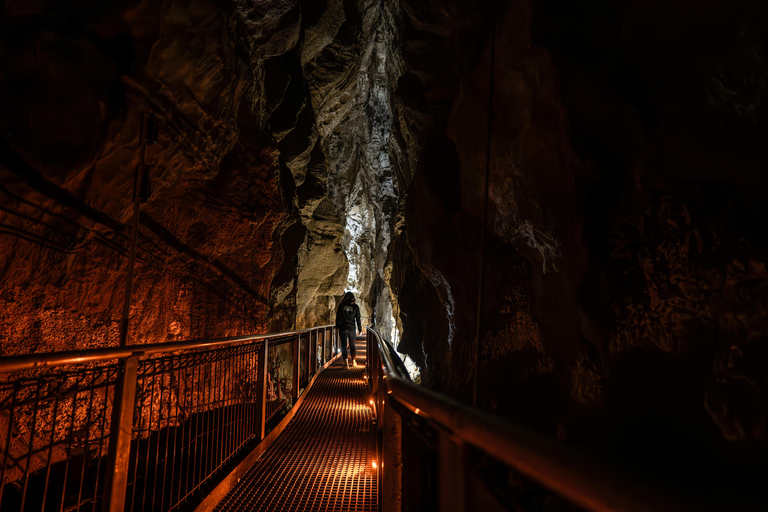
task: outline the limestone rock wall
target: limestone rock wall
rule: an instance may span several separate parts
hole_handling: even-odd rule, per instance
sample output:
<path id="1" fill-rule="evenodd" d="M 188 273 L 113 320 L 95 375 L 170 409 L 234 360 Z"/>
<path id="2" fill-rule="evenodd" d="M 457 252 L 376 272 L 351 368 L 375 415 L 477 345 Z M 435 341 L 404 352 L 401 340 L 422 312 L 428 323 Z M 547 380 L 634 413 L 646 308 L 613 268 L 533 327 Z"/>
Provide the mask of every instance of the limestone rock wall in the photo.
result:
<path id="1" fill-rule="evenodd" d="M 283 258 L 279 235 L 285 215 L 279 182 L 278 149 L 262 125 L 261 83 L 254 81 L 254 72 L 270 52 L 285 53 L 296 41 L 279 31 L 261 33 L 260 52 L 251 62 L 239 45 L 248 38 L 237 31 L 242 23 L 237 10 L 212 2 L 152 2 L 103 5 L 91 2 L 76 4 L 9 2 L 2 7 L 0 111 L 2 194 L 0 255 L 2 287 L 0 314 L 0 344 L 3 354 L 115 345 L 123 298 L 131 218 L 134 171 L 141 159 L 140 125 L 144 112 L 158 119 L 159 144 L 149 147 L 145 160 L 151 167 L 152 195 L 143 208 L 138 249 L 130 344 L 261 331 L 265 330 L 270 282 Z M 259 18 L 279 25 L 285 16 L 279 6 L 262 10 Z"/>
<path id="2" fill-rule="evenodd" d="M 2 194 L 0 347 L 5 354 L 113 345 L 117 342 L 133 209 L 134 173 L 142 158 L 141 121 L 145 112 L 158 120 L 159 144 L 147 148 L 145 161 L 151 168 L 152 194 L 142 210 L 129 341 L 139 343 L 279 330 L 332 322 L 337 299 L 347 287 L 357 292 L 366 317 L 378 304 L 391 324 L 388 288 L 384 275 L 393 214 L 400 194 L 398 173 L 410 173 L 406 145 L 390 136 L 400 121 L 394 117 L 392 85 L 403 72 L 397 40 L 400 15 L 397 4 L 367 1 L 226 1 L 157 1 L 108 5 L 9 2 L 2 15 L 0 110 Z"/>
<path id="3" fill-rule="evenodd" d="M 397 94 L 408 129 L 421 145 L 403 219 L 403 229 L 393 249 L 393 286 L 397 289 L 404 332 L 401 348 L 422 364 L 424 383 L 470 401 L 477 361 L 479 406 L 570 442 L 590 447 L 617 461 L 690 483 L 755 482 L 754 475 L 764 475 L 766 410 L 765 310 L 766 85 L 765 7 L 755 2 L 712 2 L 694 7 L 683 0 L 663 3 L 524 0 L 476 2 L 402 0 L 406 18 L 401 35 L 407 72 L 398 81 Z M 492 28 L 495 22 L 495 42 L 487 247 L 480 343 L 474 344 L 488 131 Z"/>
<path id="4" fill-rule="evenodd" d="M 294 205 L 299 213 L 297 222 L 307 230 L 298 253 L 296 290 L 286 281 L 283 290 L 283 304 L 294 304 L 297 326 L 333 322 L 337 301 L 346 289 L 355 292 L 367 323 L 375 316 L 378 324 L 388 332 L 394 328 L 386 273 L 388 248 L 398 203 L 403 199 L 399 174 L 410 174 L 407 145 L 391 134 L 398 133 L 400 124 L 393 114 L 396 107 L 392 85 L 404 71 L 397 38 L 401 16 L 397 3 L 331 1 L 324 12 L 315 4 L 302 5 L 302 36 L 296 53 L 293 82 L 301 82 L 302 87 L 288 85 L 283 101 L 300 106 L 295 127 L 280 140 L 281 156 L 287 164 L 295 188 Z M 283 126 L 276 110 L 270 121 L 272 127 Z M 289 94 L 296 94 L 297 100 L 290 100 Z M 282 278 L 287 279 L 291 273 L 286 271 Z"/>

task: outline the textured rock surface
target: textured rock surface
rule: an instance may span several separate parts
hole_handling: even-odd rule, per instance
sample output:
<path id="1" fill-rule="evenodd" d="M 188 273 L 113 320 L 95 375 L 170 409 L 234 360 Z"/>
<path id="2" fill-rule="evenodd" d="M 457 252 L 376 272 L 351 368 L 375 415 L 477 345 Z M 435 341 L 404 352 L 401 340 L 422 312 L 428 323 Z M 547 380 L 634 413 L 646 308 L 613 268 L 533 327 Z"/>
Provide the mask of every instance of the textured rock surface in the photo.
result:
<path id="1" fill-rule="evenodd" d="M 3 74 L 0 97 L 2 144 L 2 240 L 0 256 L 3 286 L 0 342 L 3 354 L 115 344 L 124 290 L 134 170 L 140 160 L 139 134 L 142 114 L 147 111 L 159 119 L 159 143 L 147 151 L 154 191 L 143 210 L 138 248 L 130 343 L 139 343 L 264 331 L 270 282 L 283 256 L 274 241 L 284 216 L 278 183 L 277 149 L 266 132 L 260 129 L 258 91 L 252 77 L 260 62 L 248 62 L 236 49 L 236 16 L 211 2 L 151 2 L 108 7 L 86 4 L 75 7 L 15 2 L 4 5 L 2 46 Z M 278 32 L 262 43 L 284 52 L 293 44 Z M 260 16 L 276 20 L 280 13 L 267 10 Z"/>
<path id="2" fill-rule="evenodd" d="M 751 2 L 627 2 L 534 0 L 478 1 L 443 0 L 155 1 L 114 5 L 5 2 L 0 20 L 0 279 L 0 348 L 3 354 L 116 344 L 124 286 L 134 170 L 140 159 L 139 122 L 146 111 L 160 119 L 160 142 L 146 153 L 155 187 L 142 215 L 131 340 L 138 343 L 292 328 L 331 321 L 337 298 L 346 288 L 357 292 L 363 308 L 418 366 L 427 385 L 469 401 L 477 369 L 479 406 L 515 421 L 641 467 L 681 475 L 698 484 L 726 477 L 749 483 L 765 474 L 766 389 L 766 134 L 766 8 Z M 494 54 L 488 228 L 480 342 L 474 344 L 480 273 L 492 50 Z"/>
<path id="3" fill-rule="evenodd" d="M 424 382 L 469 401 L 471 394 L 487 140 L 492 21 L 496 20 L 489 226 L 479 359 L 478 397 L 480 406 L 567 441 L 586 445 L 622 462 L 691 483 L 754 482 L 755 475 L 765 475 L 766 375 L 765 173 L 766 91 L 765 7 L 753 2 L 713 2 L 695 7 L 686 2 L 565 2 L 547 1 L 471 2 L 403 0 L 407 21 L 402 38 L 408 74 L 400 78 L 397 89 L 409 130 L 424 144 L 407 201 L 404 234 L 394 249 L 394 278 L 405 329 L 401 348 L 422 362 Z"/>
<path id="4" fill-rule="evenodd" d="M 3 197 L 0 270 L 3 281 L 0 348 L 5 354 L 111 345 L 117 343 L 130 233 L 134 171 L 141 158 L 140 124 L 144 112 L 159 119 L 159 144 L 146 150 L 154 191 L 143 207 L 129 342 L 140 343 L 294 328 L 330 321 L 350 268 L 359 275 L 348 282 L 364 298 L 363 309 L 370 316 L 375 277 L 383 271 L 388 240 L 396 188 L 389 156 L 391 82 L 401 73 L 389 55 L 396 28 L 391 5 L 384 10 L 379 2 L 188 2 L 156 1 L 105 8 L 90 4 L 71 9 L 45 3 L 29 6 L 14 1 L 3 8 L 1 116 Z"/>

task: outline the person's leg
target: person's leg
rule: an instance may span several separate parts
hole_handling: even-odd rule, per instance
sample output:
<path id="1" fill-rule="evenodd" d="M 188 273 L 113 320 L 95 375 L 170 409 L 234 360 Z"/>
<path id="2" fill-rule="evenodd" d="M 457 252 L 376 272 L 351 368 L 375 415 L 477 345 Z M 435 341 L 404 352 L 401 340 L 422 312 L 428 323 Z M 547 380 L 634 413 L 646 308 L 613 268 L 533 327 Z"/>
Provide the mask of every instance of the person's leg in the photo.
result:
<path id="1" fill-rule="evenodd" d="M 339 334 L 339 343 L 341 347 L 342 357 L 342 358 L 345 362 L 347 359 L 347 343 L 348 337 L 347 335 L 348 333 L 344 331 L 340 331 Z"/>
<path id="2" fill-rule="evenodd" d="M 350 335 L 350 349 L 351 357 L 353 362 L 353 366 L 357 366 L 356 359 L 356 332 L 351 332 Z"/>

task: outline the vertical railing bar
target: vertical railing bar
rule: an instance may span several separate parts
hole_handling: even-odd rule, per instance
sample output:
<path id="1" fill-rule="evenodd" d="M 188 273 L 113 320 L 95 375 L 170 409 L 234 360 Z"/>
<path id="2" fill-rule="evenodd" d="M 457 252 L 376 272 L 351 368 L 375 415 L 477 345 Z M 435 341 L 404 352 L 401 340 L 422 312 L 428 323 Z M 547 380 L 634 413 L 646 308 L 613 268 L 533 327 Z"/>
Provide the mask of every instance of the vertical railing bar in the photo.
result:
<path id="1" fill-rule="evenodd" d="M 251 399 L 252 385 L 252 377 L 255 372 L 253 361 L 253 356 L 256 344 L 252 344 L 246 355 L 243 369 L 244 375 L 243 398 L 242 398 L 244 407 L 243 411 L 242 426 L 243 434 L 242 441 L 243 445 L 251 440 L 251 429 L 252 403 Z"/>
<path id="2" fill-rule="evenodd" d="M 179 467 L 178 490 L 176 497 L 176 502 L 178 505 L 181 501 L 181 494 L 182 484 L 185 480 L 183 476 L 185 468 L 188 470 L 188 466 L 184 463 L 185 447 L 188 454 L 189 449 L 189 440 L 185 441 L 185 435 L 187 435 L 188 437 L 187 428 L 189 421 L 189 400 L 187 396 L 189 389 L 187 384 L 188 368 L 184 366 L 183 370 L 184 374 L 184 393 L 179 392 L 179 398 L 177 398 L 179 406 L 179 410 L 181 413 L 181 396 L 184 396 L 184 410 L 187 416 L 186 421 L 182 416 L 181 433 L 181 445 L 179 457 Z M 179 388 L 181 388 L 181 373 L 182 369 L 180 367 L 179 374 L 180 378 L 179 383 Z M 171 489 L 173 490 L 173 484 Z"/>
<path id="3" fill-rule="evenodd" d="M 231 409 L 230 415 L 230 423 L 228 444 L 229 450 L 227 459 L 231 458 L 234 452 L 235 441 L 236 403 L 235 395 L 236 391 L 235 380 L 235 373 L 234 369 L 237 358 L 237 350 L 235 350 L 230 363 L 230 374 L 225 378 L 229 383 L 229 398 L 230 404 L 229 408 Z"/>
<path id="4" fill-rule="evenodd" d="M 269 344 L 269 340 L 265 339 L 262 343 L 261 349 L 258 356 L 258 374 L 259 384 L 258 388 L 259 398 L 257 419 L 258 417 L 258 426 L 257 424 L 258 437 L 260 441 L 264 439 L 265 435 L 266 397 L 266 383 L 267 367 Z"/>
<path id="5" fill-rule="evenodd" d="M 88 447 L 91 421 L 93 406 L 94 391 L 96 378 L 93 374 L 93 383 L 92 383 L 89 395 L 89 406 L 86 414 L 85 431 L 86 429 L 85 436 L 83 443 L 83 463 L 81 469 L 81 474 L 79 486 L 76 511 L 79 511 L 82 498 L 82 493 L 85 480 L 85 471 L 88 454 Z"/>
<path id="6" fill-rule="evenodd" d="M 199 406 L 196 407 L 195 434 L 195 438 L 193 460 L 193 469 L 190 487 L 197 488 L 196 480 L 198 465 L 198 458 L 197 454 L 199 445 L 201 441 L 200 424 L 201 420 L 202 410 Z M 195 367 L 196 374 L 195 385 L 197 392 L 197 400 L 192 400 L 198 404 L 204 400 L 204 395 L 201 394 L 201 368 L 204 363 L 204 357 L 198 357 L 198 363 Z M 186 489 L 186 495 L 190 492 L 189 485 Z"/>
<path id="7" fill-rule="evenodd" d="M 150 483 L 149 480 L 149 465 L 151 456 L 152 434 L 152 429 L 154 416 L 155 386 L 157 376 L 155 359 L 150 361 L 146 362 L 151 365 L 151 378 L 152 380 L 150 392 L 150 396 L 149 417 L 147 429 L 147 441 L 145 465 L 144 480 L 142 495 L 142 504 L 141 511 L 146 510 L 147 498 L 147 494 Z"/>
<path id="8" fill-rule="evenodd" d="M 220 444 L 220 455 L 216 470 L 219 470 L 226 460 L 228 452 L 230 407 L 229 406 L 229 380 L 227 376 L 228 369 L 231 358 L 230 350 L 227 350 L 226 355 L 222 362 L 222 371 L 220 375 L 219 382 L 221 387 L 222 405 L 221 435 Z"/>
<path id="9" fill-rule="evenodd" d="M 257 342 L 251 356 L 251 362 L 250 367 L 254 370 L 249 373 L 251 380 L 251 392 L 249 393 L 250 411 L 250 417 L 248 423 L 251 434 L 254 438 L 258 436 L 256 421 L 257 415 L 258 383 L 258 359 L 260 348 L 260 346 Z M 255 381 L 253 380 L 255 376 Z"/>
<path id="10" fill-rule="evenodd" d="M 2 471 L 0 471 L 0 505 L 2 504 L 7 462 L 10 449 L 10 443 L 13 424 L 15 413 L 17 392 L 20 386 L 18 380 L 14 385 L 12 394 L 10 412 L 9 416 L 5 446 L 3 456 L 3 460 Z"/>
<path id="11" fill-rule="evenodd" d="M 307 335 L 307 339 L 304 340 L 304 359 L 302 359 L 301 369 L 304 370 L 304 376 L 302 382 L 309 382 L 309 374 L 311 371 L 310 365 L 312 364 L 309 359 L 310 355 L 309 344 L 311 340 L 308 332 Z"/>
<path id="12" fill-rule="evenodd" d="M 242 376 L 242 384 L 240 389 L 242 406 L 240 427 L 241 431 L 241 436 L 240 441 L 242 447 L 250 438 L 248 430 L 249 404 L 249 382 L 252 371 L 251 358 L 253 351 L 254 344 L 251 344 L 246 352 L 244 352 L 241 370 Z"/>
<path id="13" fill-rule="evenodd" d="M 163 428 L 163 406 L 165 405 L 163 401 L 163 390 L 165 387 L 165 376 L 168 375 L 168 380 L 170 384 L 171 377 L 166 372 L 166 360 L 162 357 L 162 369 L 160 375 L 160 402 L 157 411 L 157 450 L 155 454 L 155 476 L 152 488 L 152 510 L 155 510 L 155 501 L 157 498 L 157 486 L 158 488 L 157 476 L 160 464 L 160 441 Z M 168 434 L 170 426 L 169 417 L 171 413 L 171 391 L 169 385 L 168 392 L 168 404 L 165 417 L 166 424 L 165 447 L 165 457 L 163 460 L 163 470 L 160 483 L 161 490 L 165 492 L 165 472 L 168 461 Z M 163 508 L 162 497 L 160 503 L 160 508 Z"/>
<path id="14" fill-rule="evenodd" d="M 210 357 L 208 372 L 206 370 L 207 382 L 204 382 L 204 395 L 206 403 L 205 422 L 205 448 L 201 454 L 203 460 L 201 466 L 200 477 L 196 485 L 201 485 L 205 478 L 208 470 L 209 459 L 211 455 L 211 426 L 213 411 L 213 387 L 210 385 L 213 379 L 213 357 Z"/>
<path id="15" fill-rule="evenodd" d="M 245 407 L 244 395 L 246 387 L 244 377 L 246 374 L 245 370 L 247 357 L 247 350 L 242 350 L 239 355 L 238 359 L 237 384 L 236 390 L 237 390 L 236 402 L 237 412 L 235 447 L 236 452 L 239 452 L 243 444 L 244 426 L 243 421 L 245 414 L 244 405 Z"/>
<path id="16" fill-rule="evenodd" d="M 173 399 L 173 358 L 167 359 L 163 358 L 163 378 L 162 382 L 165 383 L 165 376 L 168 375 L 168 402 L 165 411 L 165 420 L 166 424 L 165 429 L 165 453 L 163 456 L 163 474 L 160 480 L 160 511 L 165 504 L 165 484 L 168 474 L 168 446 L 171 442 L 171 403 Z M 160 434 L 162 427 L 158 426 L 157 433 L 157 442 L 160 443 Z M 157 477 L 154 482 L 157 483 Z"/>
<path id="17" fill-rule="evenodd" d="M 196 468 L 194 457 L 193 442 L 195 448 L 197 445 L 197 429 L 196 427 L 199 415 L 195 407 L 197 383 L 196 374 L 198 367 L 198 359 L 197 354 L 193 354 L 189 371 L 190 384 L 189 388 L 188 411 L 189 419 L 187 459 L 186 465 L 187 467 L 186 478 L 184 478 L 184 488 L 182 500 L 186 501 L 186 497 L 189 491 L 191 477 L 192 479 Z M 194 423 L 191 416 L 194 415 Z"/>
<path id="18" fill-rule="evenodd" d="M 30 431 L 30 439 L 28 447 L 28 451 L 27 464 L 25 470 L 23 490 L 22 492 L 21 511 L 23 511 L 25 507 L 29 478 L 30 467 L 32 463 L 32 455 L 34 451 L 34 441 L 37 424 L 37 413 L 39 408 L 40 394 L 41 378 L 38 378 L 36 386 L 32 417 L 32 427 Z"/>
<path id="19" fill-rule="evenodd" d="M 62 481 L 62 490 L 60 506 L 60 512 L 63 512 L 66 493 L 66 487 L 69 469 L 69 463 L 71 459 L 71 451 L 73 439 L 75 416 L 77 408 L 77 388 L 80 384 L 80 378 L 79 375 L 73 387 L 75 390 L 72 397 L 72 413 L 70 419 L 70 429 L 67 446 L 67 454 L 64 473 Z"/>
<path id="20" fill-rule="evenodd" d="M 112 512 L 122 512 L 125 507 L 127 485 L 130 456 L 130 448 L 133 426 L 133 416 L 135 405 L 139 355 L 135 354 L 125 359 L 119 383 L 119 395 L 115 394 L 115 404 L 117 411 L 113 416 L 111 439 L 115 443 L 110 445 L 110 452 L 105 494 L 107 498 L 105 510 Z"/>
<path id="21" fill-rule="evenodd" d="M 144 419 L 144 397 L 142 396 L 136 400 L 135 409 L 135 413 L 138 422 L 136 426 L 136 443 L 134 469 L 132 481 L 132 489 L 130 507 L 127 509 L 132 512 L 135 508 L 137 492 L 138 492 L 138 470 L 141 459 L 140 457 L 141 447 L 141 440 L 143 431 Z M 144 372 L 141 376 L 141 388 L 143 393 L 145 388 L 147 378 Z M 139 386 L 139 376 L 137 371 L 137 397 Z M 145 481 L 146 479 L 146 471 L 145 474 Z"/>
<path id="22" fill-rule="evenodd" d="M 215 360 L 214 353 L 211 358 L 207 381 L 206 394 L 208 403 L 207 407 L 208 411 L 207 413 L 206 438 L 206 449 L 204 450 L 205 460 L 205 465 L 201 473 L 201 478 L 199 484 L 202 484 L 207 478 L 211 462 L 213 456 L 214 444 L 213 436 L 212 432 L 215 427 L 215 403 L 214 390 Z"/>
<path id="23" fill-rule="evenodd" d="M 244 385 L 245 384 L 242 380 L 246 374 L 245 369 L 247 357 L 247 351 L 242 350 L 238 356 L 237 375 L 238 388 L 237 386 L 238 394 L 236 402 L 237 411 L 237 423 L 235 443 L 236 449 L 238 452 L 243 445 L 244 431 L 244 426 L 243 422 L 245 415 L 245 408 L 246 404 L 243 397 Z"/>
<path id="24" fill-rule="evenodd" d="M 249 369 L 252 368 L 251 361 L 251 357 L 253 353 L 253 346 L 252 344 L 244 355 L 242 370 L 243 376 L 243 386 L 241 386 L 241 394 L 242 412 L 240 429 L 241 427 L 241 446 L 243 446 L 250 438 L 248 430 L 249 405 L 248 394 L 250 388 L 249 383 L 249 378 L 252 373 Z"/>
<path id="25" fill-rule="evenodd" d="M 307 380 L 309 381 L 311 375 L 314 375 L 317 362 L 316 359 L 316 344 L 313 344 L 313 337 L 314 329 L 309 330 L 308 350 L 307 355 L 309 364 L 308 371 Z"/>
<path id="26" fill-rule="evenodd" d="M 197 369 L 197 378 L 196 382 L 198 399 L 196 401 L 197 418 L 195 440 L 195 466 L 192 481 L 192 488 L 196 490 L 200 478 L 203 456 L 203 432 L 205 428 L 205 419 L 204 415 L 205 405 L 205 388 L 203 384 L 205 368 L 207 357 L 207 353 L 201 352 Z M 198 447 L 200 455 L 198 455 Z"/>
<path id="27" fill-rule="evenodd" d="M 60 386 L 61 381 L 57 380 L 58 385 L 55 393 L 52 420 L 51 433 L 46 468 L 45 489 L 44 487 L 41 510 L 45 510 L 46 503 L 48 494 L 52 461 L 52 457 L 54 445 L 59 401 Z M 0 482 L 1 487 L 4 479 L 4 478 Z M 6 452 L 8 448 L 6 444 Z"/>
<path id="28" fill-rule="evenodd" d="M 310 333 L 307 333 L 307 338 L 305 344 L 305 355 L 304 374 L 304 378 L 307 384 L 309 383 L 311 372 L 311 358 L 310 360 L 311 351 L 310 347 L 311 337 Z"/>
<path id="29" fill-rule="evenodd" d="M 242 368 L 244 366 L 243 355 L 243 351 L 240 349 L 236 361 L 236 370 L 233 375 L 233 384 L 237 384 L 233 388 L 235 394 L 233 395 L 235 402 L 235 420 L 234 429 L 233 450 L 233 454 L 240 450 L 241 442 L 241 437 L 242 433 L 241 429 L 242 411 L 242 384 L 241 376 L 243 375 Z"/>
<path id="30" fill-rule="evenodd" d="M 222 354 L 222 358 L 220 362 L 216 384 L 219 391 L 218 405 L 219 415 L 217 433 L 217 455 L 214 466 L 212 469 L 212 474 L 217 472 L 222 463 L 224 455 L 226 443 L 226 395 L 227 391 L 226 384 L 226 367 L 228 359 L 227 349 Z"/>
<path id="31" fill-rule="evenodd" d="M 230 372 L 228 379 L 230 382 L 230 388 L 229 399 L 231 403 L 231 422 L 229 444 L 230 448 L 229 456 L 230 460 L 233 456 L 237 447 L 237 429 L 238 407 L 237 390 L 238 388 L 236 378 L 238 374 L 236 370 L 240 354 L 239 347 L 238 348 L 233 355 L 230 366 Z"/>
<path id="32" fill-rule="evenodd" d="M 221 429 L 222 437 L 220 445 L 221 447 L 221 454 L 217 470 L 218 471 L 227 459 L 229 445 L 230 429 L 229 420 L 230 422 L 230 408 L 229 404 L 230 390 L 230 380 L 228 377 L 228 371 L 230 363 L 232 359 L 231 351 L 229 349 L 227 355 L 223 362 L 222 370 L 222 374 L 219 381 L 222 385 L 222 427 Z"/>
<path id="33" fill-rule="evenodd" d="M 239 408 L 239 394 L 238 396 L 239 382 L 239 373 L 237 369 L 239 365 L 242 352 L 238 349 L 232 361 L 232 373 L 230 377 L 231 383 L 232 417 L 232 432 L 230 444 L 230 458 L 233 458 L 234 454 L 239 447 L 239 419 L 240 415 Z"/>
<path id="34" fill-rule="evenodd" d="M 250 354 L 248 366 L 250 370 L 247 372 L 248 378 L 248 392 L 247 396 L 248 414 L 246 422 L 246 429 L 249 441 L 254 435 L 256 431 L 255 423 L 256 415 L 256 409 L 255 404 L 258 379 L 258 366 L 256 358 L 258 355 L 258 344 L 254 344 L 254 349 Z M 256 378 L 256 382 L 254 382 L 254 375 Z"/>
<path id="35" fill-rule="evenodd" d="M 185 455 L 189 450 L 188 430 L 189 418 L 189 400 L 188 395 L 189 391 L 188 378 L 188 364 L 190 360 L 189 356 L 186 356 L 185 363 L 180 370 L 180 390 L 181 388 L 181 377 L 183 368 L 183 385 L 184 393 L 179 392 L 179 397 L 177 400 L 181 424 L 181 438 L 179 456 L 179 464 L 178 487 L 176 495 L 176 505 L 180 504 L 181 500 L 181 492 L 184 479 L 184 472 L 187 468 L 184 460 Z M 181 405 L 182 401 L 181 396 L 183 396 L 183 410 Z"/>
<path id="36" fill-rule="evenodd" d="M 216 426 L 216 400 L 215 396 L 216 392 L 215 380 L 216 376 L 216 362 L 214 357 L 211 361 L 211 365 L 208 385 L 209 407 L 209 423 L 206 430 L 207 438 L 206 442 L 207 446 L 205 451 L 206 459 L 206 464 L 201 480 L 201 484 L 207 480 L 215 455 L 215 438 L 214 433 Z"/>
<path id="37" fill-rule="evenodd" d="M 99 445 L 97 457 L 97 461 L 96 474 L 94 484 L 94 490 L 92 498 L 92 512 L 96 512 L 97 506 L 99 484 L 102 459 L 103 447 L 106 430 L 106 424 L 107 406 L 109 394 L 110 381 L 113 374 L 113 367 L 107 367 L 104 392 L 104 406 L 101 411 L 101 428 L 99 438 Z M 40 509 L 44 511 L 44 506 Z"/>
<path id="38" fill-rule="evenodd" d="M 229 357 L 227 359 L 227 364 L 225 365 L 224 380 L 225 394 L 226 398 L 225 403 L 225 409 L 228 426 L 224 431 L 225 437 L 225 453 L 226 457 L 222 460 L 222 464 L 229 459 L 232 449 L 233 414 L 234 410 L 232 400 L 233 390 L 232 373 L 232 369 L 235 354 L 234 353 Z"/>
<path id="39" fill-rule="evenodd" d="M 182 363 L 181 356 L 176 356 L 176 360 L 178 361 L 178 366 L 176 369 L 177 378 L 176 379 L 176 402 L 174 419 L 173 423 L 174 435 L 173 448 L 171 458 L 170 469 L 169 508 L 173 506 L 173 492 L 176 461 L 176 455 L 179 429 L 178 425 L 181 406 L 182 385 L 181 374 L 181 369 Z"/>
<path id="40" fill-rule="evenodd" d="M 223 364 L 223 353 L 222 358 L 216 366 L 216 377 L 213 382 L 213 386 L 216 391 L 214 399 L 214 407 L 216 414 L 216 418 L 214 422 L 214 426 L 216 433 L 214 440 L 214 455 L 212 459 L 212 463 L 209 469 L 207 477 L 209 477 L 214 473 L 218 466 L 220 461 L 221 444 L 222 438 L 223 411 L 221 405 L 223 395 L 221 386 L 219 384 L 221 381 L 221 368 Z"/>
<path id="41" fill-rule="evenodd" d="M 291 393 L 294 403 L 298 398 L 298 379 L 299 369 L 298 367 L 300 362 L 299 349 L 301 334 L 300 336 L 300 332 L 294 339 L 291 343 L 292 353 L 292 368 L 291 375 L 293 380 L 292 385 Z"/>
<path id="42" fill-rule="evenodd" d="M 224 437 L 222 447 L 223 456 L 219 466 L 224 464 L 229 455 L 231 435 L 231 411 L 232 413 L 231 400 L 232 388 L 231 378 L 228 373 L 231 367 L 233 353 L 225 361 L 223 379 L 222 377 L 224 400 L 225 426 L 222 431 Z"/>

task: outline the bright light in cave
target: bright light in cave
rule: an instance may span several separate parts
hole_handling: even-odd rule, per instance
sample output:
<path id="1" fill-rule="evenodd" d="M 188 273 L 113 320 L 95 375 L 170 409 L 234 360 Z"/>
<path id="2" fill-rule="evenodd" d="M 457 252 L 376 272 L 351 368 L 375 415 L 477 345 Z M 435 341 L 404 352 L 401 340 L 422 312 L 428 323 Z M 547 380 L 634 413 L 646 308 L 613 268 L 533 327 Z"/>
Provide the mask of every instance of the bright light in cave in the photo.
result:
<path id="1" fill-rule="evenodd" d="M 347 279 L 346 290 L 353 293 L 358 297 L 361 289 L 363 276 L 364 274 L 359 266 L 365 260 L 362 256 L 362 240 L 369 223 L 369 214 L 358 206 L 353 206 L 348 212 L 346 218 L 345 235 L 344 239 L 345 245 L 344 249 L 349 263 L 349 269 Z"/>

